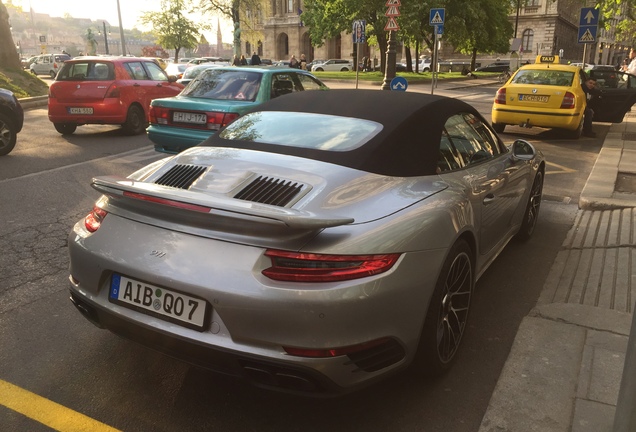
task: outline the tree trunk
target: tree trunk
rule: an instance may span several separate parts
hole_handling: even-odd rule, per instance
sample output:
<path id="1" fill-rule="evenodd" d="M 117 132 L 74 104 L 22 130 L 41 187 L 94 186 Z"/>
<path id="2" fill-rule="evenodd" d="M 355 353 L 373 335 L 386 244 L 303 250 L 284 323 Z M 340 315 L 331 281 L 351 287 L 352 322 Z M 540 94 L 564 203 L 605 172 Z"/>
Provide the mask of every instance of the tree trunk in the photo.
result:
<path id="1" fill-rule="evenodd" d="M 9 15 L 7 10 L 1 0 L 0 1 L 0 65 L 7 69 L 20 70 L 22 69 L 19 55 L 14 44 L 11 33 L 9 23 Z"/>

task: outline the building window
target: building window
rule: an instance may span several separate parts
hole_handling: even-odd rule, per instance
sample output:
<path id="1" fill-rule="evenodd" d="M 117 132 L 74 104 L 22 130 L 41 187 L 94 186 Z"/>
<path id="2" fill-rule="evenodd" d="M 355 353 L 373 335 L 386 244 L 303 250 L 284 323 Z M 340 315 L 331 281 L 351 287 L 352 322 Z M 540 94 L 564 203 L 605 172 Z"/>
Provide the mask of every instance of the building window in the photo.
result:
<path id="1" fill-rule="evenodd" d="M 524 52 L 532 52 L 533 37 L 534 33 L 532 29 L 525 29 L 522 35 L 522 48 Z"/>
<path id="2" fill-rule="evenodd" d="M 285 13 L 293 13 L 295 12 L 293 2 L 294 4 L 294 0 L 284 0 L 285 2 Z"/>
<path id="3" fill-rule="evenodd" d="M 525 0 L 525 7 L 536 7 L 540 6 L 540 0 Z"/>

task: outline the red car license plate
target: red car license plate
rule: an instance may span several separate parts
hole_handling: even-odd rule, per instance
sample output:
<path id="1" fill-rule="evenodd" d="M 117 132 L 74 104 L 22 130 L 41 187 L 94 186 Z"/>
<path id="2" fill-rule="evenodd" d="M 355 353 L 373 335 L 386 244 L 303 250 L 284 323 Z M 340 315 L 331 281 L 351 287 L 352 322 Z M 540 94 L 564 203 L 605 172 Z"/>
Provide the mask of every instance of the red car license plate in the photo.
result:
<path id="1" fill-rule="evenodd" d="M 91 107 L 69 107 L 68 110 L 69 114 L 75 114 L 92 115 L 93 113 L 93 108 Z"/>

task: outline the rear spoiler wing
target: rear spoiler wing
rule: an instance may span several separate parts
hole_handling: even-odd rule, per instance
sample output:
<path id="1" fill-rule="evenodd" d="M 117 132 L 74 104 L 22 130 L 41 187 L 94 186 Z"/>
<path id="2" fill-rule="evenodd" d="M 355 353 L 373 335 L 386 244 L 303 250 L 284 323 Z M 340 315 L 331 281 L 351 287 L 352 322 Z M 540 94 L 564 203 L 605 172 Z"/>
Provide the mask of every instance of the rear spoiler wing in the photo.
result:
<path id="1" fill-rule="evenodd" d="M 347 217 L 328 216 L 310 212 L 239 200 L 227 197 L 209 195 L 204 193 L 178 189 L 117 176 L 100 176 L 92 179 L 91 186 L 101 193 L 115 200 L 127 200 L 138 201 L 189 211 L 234 218 L 257 223 L 289 227 L 294 229 L 313 230 L 351 224 L 355 219 Z"/>

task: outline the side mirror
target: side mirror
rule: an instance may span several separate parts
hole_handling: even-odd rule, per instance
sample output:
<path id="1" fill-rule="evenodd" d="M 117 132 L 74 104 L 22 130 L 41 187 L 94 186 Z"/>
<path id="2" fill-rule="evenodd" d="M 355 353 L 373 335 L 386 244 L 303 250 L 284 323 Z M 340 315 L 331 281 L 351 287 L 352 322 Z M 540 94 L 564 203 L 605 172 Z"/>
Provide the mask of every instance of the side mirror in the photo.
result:
<path id="1" fill-rule="evenodd" d="M 529 142 L 524 140 L 518 139 L 512 144 L 511 148 L 513 157 L 520 160 L 531 160 L 535 158 L 537 153 L 536 149 Z"/>

